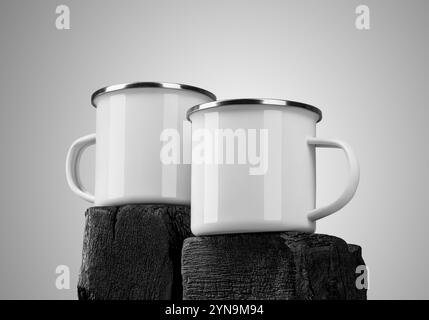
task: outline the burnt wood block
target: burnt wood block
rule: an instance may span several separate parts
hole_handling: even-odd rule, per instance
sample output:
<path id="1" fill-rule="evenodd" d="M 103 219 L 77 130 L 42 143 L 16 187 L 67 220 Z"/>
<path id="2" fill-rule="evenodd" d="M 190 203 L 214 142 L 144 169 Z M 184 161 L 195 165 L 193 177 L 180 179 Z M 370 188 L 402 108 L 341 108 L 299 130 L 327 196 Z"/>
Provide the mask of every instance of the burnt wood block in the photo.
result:
<path id="1" fill-rule="evenodd" d="M 357 288 L 355 283 L 358 276 L 355 269 L 360 265 L 364 265 L 359 246 L 348 244 L 340 238 L 321 234 L 309 234 L 293 232 L 263 233 L 224 235 L 186 238 L 183 245 L 182 256 L 183 297 L 186 300 L 207 299 L 216 299 L 220 300 L 229 299 L 280 299 L 284 300 L 299 299 L 366 299 L 366 290 Z"/>
<path id="2" fill-rule="evenodd" d="M 91 207 L 86 212 L 86 221 L 83 245 L 82 262 L 78 284 L 78 297 L 82 300 L 105 299 L 181 299 L 182 295 L 181 262 L 181 252 L 183 240 L 191 235 L 189 219 L 190 206 L 151 204 L 153 205 L 128 205 L 117 207 Z"/>

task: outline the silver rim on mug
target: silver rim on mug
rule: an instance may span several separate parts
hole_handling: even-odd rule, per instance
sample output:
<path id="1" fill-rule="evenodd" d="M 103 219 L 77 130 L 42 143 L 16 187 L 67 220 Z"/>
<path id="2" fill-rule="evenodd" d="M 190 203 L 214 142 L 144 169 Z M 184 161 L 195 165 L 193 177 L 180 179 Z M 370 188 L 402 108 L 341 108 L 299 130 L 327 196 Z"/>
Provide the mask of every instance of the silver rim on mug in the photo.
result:
<path id="1" fill-rule="evenodd" d="M 94 92 L 91 97 L 91 104 L 96 107 L 94 100 L 99 96 L 103 94 L 117 91 L 126 89 L 137 88 L 163 88 L 168 89 L 187 90 L 196 92 L 207 96 L 213 100 L 216 100 L 216 96 L 212 93 L 204 89 L 197 87 L 189 85 L 184 84 L 161 82 L 133 82 L 131 83 L 118 84 L 104 87 Z"/>
<path id="2" fill-rule="evenodd" d="M 314 106 L 299 102 L 295 101 L 276 99 L 263 99 L 245 98 L 243 99 L 237 99 L 221 100 L 210 102 L 204 103 L 191 107 L 187 112 L 187 118 L 190 122 L 190 115 L 195 112 L 203 110 L 225 106 L 234 105 L 245 105 L 254 104 L 261 105 L 269 105 L 283 107 L 296 107 L 303 108 L 307 110 L 311 111 L 317 114 L 318 118 L 317 122 L 320 122 L 322 118 L 322 114 L 321 110 Z"/>

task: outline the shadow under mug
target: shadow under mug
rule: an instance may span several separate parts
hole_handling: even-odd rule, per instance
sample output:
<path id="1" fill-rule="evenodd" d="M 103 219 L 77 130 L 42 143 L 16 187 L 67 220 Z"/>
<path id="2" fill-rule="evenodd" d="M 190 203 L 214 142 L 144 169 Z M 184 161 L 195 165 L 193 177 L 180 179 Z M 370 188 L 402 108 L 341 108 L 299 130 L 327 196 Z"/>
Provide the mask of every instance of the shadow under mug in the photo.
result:
<path id="1" fill-rule="evenodd" d="M 105 87 L 93 93 L 91 100 L 96 110 L 96 133 L 79 138 L 71 146 L 68 152 L 66 162 L 66 176 L 68 184 L 72 191 L 82 198 L 99 206 L 103 206 L 140 203 L 190 204 L 190 179 L 191 175 L 189 163 L 177 163 L 163 164 L 160 155 L 165 142 L 160 138 L 165 129 L 176 131 L 178 136 L 184 138 L 180 146 L 180 154 L 191 153 L 190 140 L 185 138 L 186 111 L 192 106 L 202 103 L 216 100 L 215 95 L 203 89 L 182 84 L 151 82 L 138 82 Z M 79 173 L 79 164 L 82 153 L 88 146 L 96 144 L 95 195 L 88 192 L 82 184 Z"/>
<path id="2" fill-rule="evenodd" d="M 338 140 L 316 138 L 316 123 L 322 119 L 322 113 L 318 108 L 298 102 L 272 99 L 236 99 L 211 102 L 192 107 L 187 113 L 187 117 L 192 123 L 192 186 L 191 209 L 191 230 L 196 235 L 205 235 L 227 233 L 290 231 L 314 232 L 316 227 L 315 221 L 338 211 L 350 201 L 354 195 L 359 181 L 359 165 L 354 153 L 348 144 Z M 344 151 L 349 167 L 349 176 L 345 190 L 338 199 L 326 206 L 316 208 L 316 165 L 315 148 L 338 148 Z M 230 162 L 224 157 L 229 149 L 232 153 L 242 150 L 244 162 L 238 164 L 239 154 L 235 154 Z M 256 162 L 247 159 L 253 152 L 253 159 L 258 155 L 261 162 L 255 167 Z M 218 156 L 213 158 L 198 159 L 199 153 Z M 201 146 L 205 148 L 204 152 L 200 152 Z M 260 152 L 254 152 L 257 146 Z M 262 135 L 266 140 L 261 139 Z"/>

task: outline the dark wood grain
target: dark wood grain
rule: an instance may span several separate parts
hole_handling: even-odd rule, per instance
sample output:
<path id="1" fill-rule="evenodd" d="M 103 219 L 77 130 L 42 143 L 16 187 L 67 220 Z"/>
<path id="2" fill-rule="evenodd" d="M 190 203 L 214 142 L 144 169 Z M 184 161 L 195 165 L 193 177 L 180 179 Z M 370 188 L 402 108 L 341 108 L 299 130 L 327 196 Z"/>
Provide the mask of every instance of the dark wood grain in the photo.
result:
<path id="1" fill-rule="evenodd" d="M 191 235 L 189 224 L 189 206 L 161 205 L 127 205 L 119 207 L 94 207 L 87 210 L 83 245 L 82 262 L 78 284 L 78 296 L 81 300 L 104 299 L 182 299 L 182 281 L 180 271 L 182 240 Z"/>
<path id="2" fill-rule="evenodd" d="M 185 240 L 182 251 L 183 298 L 188 300 L 203 299 L 353 299 L 366 299 L 366 289 L 358 290 L 355 284 L 357 276 L 356 267 L 364 264 L 359 246 L 349 245 L 342 239 L 327 235 L 290 232 L 278 233 L 242 234 L 199 237 L 192 237 Z"/>

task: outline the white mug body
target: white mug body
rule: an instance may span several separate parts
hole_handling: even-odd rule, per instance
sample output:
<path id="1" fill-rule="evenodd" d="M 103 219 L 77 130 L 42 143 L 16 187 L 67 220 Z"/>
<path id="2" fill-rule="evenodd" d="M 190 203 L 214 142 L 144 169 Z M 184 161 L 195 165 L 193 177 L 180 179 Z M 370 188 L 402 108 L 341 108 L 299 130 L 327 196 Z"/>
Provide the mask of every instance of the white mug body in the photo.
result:
<path id="1" fill-rule="evenodd" d="M 215 100 L 214 95 L 201 89 L 184 85 L 149 83 L 139 83 L 130 85 L 122 85 L 118 88 L 114 86 L 111 90 L 102 89 L 93 95 L 92 102 L 96 109 L 96 138 L 95 193 L 93 198 L 88 199 L 98 206 L 108 206 L 139 203 L 190 204 L 190 183 L 191 175 L 190 161 L 185 161 L 191 157 L 190 132 L 190 126 L 186 119 L 186 110 L 193 105 Z"/>
<path id="2" fill-rule="evenodd" d="M 188 111 L 188 117 L 192 123 L 193 144 L 191 218 L 191 230 L 196 235 L 205 235 L 229 233 L 289 231 L 315 232 L 316 220 L 311 214 L 315 209 L 316 201 L 316 168 L 315 145 L 311 141 L 316 135 L 316 124 L 321 118 L 321 112 L 316 108 L 302 104 L 283 100 L 239 99 L 204 104 Z M 324 208 L 323 216 L 329 215 L 334 208 Z M 337 205 L 345 205 L 351 198 L 342 200 L 344 204 L 337 201 Z M 198 154 L 210 155 L 205 157 Z"/>

